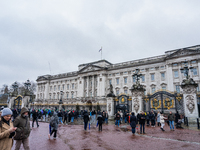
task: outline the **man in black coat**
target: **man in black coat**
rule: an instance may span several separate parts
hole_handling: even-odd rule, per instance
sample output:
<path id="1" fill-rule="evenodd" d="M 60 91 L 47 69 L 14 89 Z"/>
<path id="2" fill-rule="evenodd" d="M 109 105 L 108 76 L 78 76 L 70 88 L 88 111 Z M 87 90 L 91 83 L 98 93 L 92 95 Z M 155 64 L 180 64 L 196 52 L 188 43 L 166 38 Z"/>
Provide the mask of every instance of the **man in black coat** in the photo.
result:
<path id="1" fill-rule="evenodd" d="M 84 114 L 83 118 L 84 120 L 84 130 L 87 130 L 87 125 L 89 120 L 89 116 L 87 112 L 87 110 Z"/>
<path id="2" fill-rule="evenodd" d="M 98 115 L 98 119 L 97 117 L 99 127 L 99 131 L 102 131 L 102 125 L 104 121 L 103 117 L 100 115 Z"/>
<path id="3" fill-rule="evenodd" d="M 142 112 L 139 119 L 140 129 L 140 134 L 142 134 L 142 130 L 144 135 L 145 133 L 145 120 L 146 118 L 144 112 Z M 142 129 L 143 127 L 143 131 Z"/>
<path id="4" fill-rule="evenodd" d="M 32 116 L 33 118 L 32 127 L 34 127 L 34 123 L 36 120 L 37 127 L 39 127 L 38 120 L 38 116 L 39 116 L 37 108 L 33 113 Z"/>
<path id="5" fill-rule="evenodd" d="M 132 128 L 132 133 L 135 134 L 135 130 L 137 119 L 134 113 L 135 112 L 132 112 L 132 116 L 130 118 L 130 125 Z"/>

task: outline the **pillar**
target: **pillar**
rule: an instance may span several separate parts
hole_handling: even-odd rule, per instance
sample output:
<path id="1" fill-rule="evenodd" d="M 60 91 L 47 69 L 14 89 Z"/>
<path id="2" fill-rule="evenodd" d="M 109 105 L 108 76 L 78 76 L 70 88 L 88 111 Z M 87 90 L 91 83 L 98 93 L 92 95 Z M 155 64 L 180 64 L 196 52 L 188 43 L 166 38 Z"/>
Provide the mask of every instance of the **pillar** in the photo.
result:
<path id="1" fill-rule="evenodd" d="M 135 89 L 132 93 L 132 112 L 134 112 L 136 116 L 139 112 L 140 114 L 140 111 L 143 111 L 143 101 L 144 91 L 136 90 Z"/>
<path id="2" fill-rule="evenodd" d="M 185 116 L 188 117 L 196 118 L 200 117 L 198 115 L 197 98 L 196 91 L 197 90 L 195 85 L 187 85 L 183 87 L 182 86 L 183 92 L 183 96 L 184 106 Z"/>

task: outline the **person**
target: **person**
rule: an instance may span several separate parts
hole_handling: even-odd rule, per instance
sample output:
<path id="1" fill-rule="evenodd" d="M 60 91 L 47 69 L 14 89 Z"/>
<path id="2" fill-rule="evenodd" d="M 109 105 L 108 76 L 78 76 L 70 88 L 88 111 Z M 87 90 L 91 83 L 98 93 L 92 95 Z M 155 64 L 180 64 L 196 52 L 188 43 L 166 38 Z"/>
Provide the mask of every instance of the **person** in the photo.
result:
<path id="1" fill-rule="evenodd" d="M 54 132 L 54 134 L 53 138 L 56 139 L 57 135 L 56 137 L 59 122 L 59 119 L 56 112 L 54 112 L 54 113 L 50 120 L 50 126 L 49 124 L 50 130 L 50 134 L 48 134 L 49 140 L 50 138 L 50 137 Z"/>
<path id="2" fill-rule="evenodd" d="M 128 118 L 129 114 L 127 110 L 126 110 L 124 115 L 125 117 L 125 123 L 127 123 Z"/>
<path id="3" fill-rule="evenodd" d="M 74 111 L 71 111 L 71 123 L 75 122 L 74 121 Z"/>
<path id="4" fill-rule="evenodd" d="M 144 112 L 142 112 L 139 119 L 140 129 L 140 134 L 142 134 L 142 131 L 143 131 L 143 134 L 145 134 L 145 118 L 146 120 Z M 142 130 L 142 129 L 143 129 L 143 130 Z"/>
<path id="5" fill-rule="evenodd" d="M 139 119 L 141 114 L 140 114 L 142 111 L 141 112 L 137 114 L 137 120 L 136 124 L 139 124 Z"/>
<path id="6" fill-rule="evenodd" d="M 132 129 L 132 133 L 135 134 L 136 123 L 137 121 L 136 117 L 134 113 L 135 112 L 132 112 L 132 116 L 130 118 L 130 125 Z"/>
<path id="7" fill-rule="evenodd" d="M 64 115 L 64 119 L 63 123 L 67 122 L 65 123 L 67 124 L 68 113 L 67 110 L 65 110 Z"/>
<path id="8" fill-rule="evenodd" d="M 115 123 L 115 127 L 117 124 L 119 128 L 120 120 L 121 116 L 120 115 L 119 111 L 118 111 L 115 116 L 116 122 Z"/>
<path id="9" fill-rule="evenodd" d="M 63 124 L 62 119 L 63 116 L 62 115 L 61 109 L 60 112 L 58 114 L 59 121 L 62 125 Z"/>
<path id="10" fill-rule="evenodd" d="M 83 117 L 84 121 L 84 130 L 87 130 L 87 125 L 89 120 L 89 116 L 86 110 Z"/>
<path id="11" fill-rule="evenodd" d="M 21 110 L 21 115 L 16 118 L 14 122 L 14 126 L 17 127 L 16 132 L 16 136 L 14 138 L 15 141 L 16 139 L 15 150 L 19 150 L 22 142 L 23 144 L 23 146 L 25 150 L 30 150 L 29 143 L 29 136 L 31 131 L 30 126 L 30 121 L 28 117 L 28 112 L 29 110 L 25 107 L 24 106 Z"/>
<path id="12" fill-rule="evenodd" d="M 34 127 L 34 123 L 36 120 L 37 127 L 39 127 L 38 120 L 38 114 L 39 116 L 37 108 L 33 113 L 32 118 L 33 116 L 32 127 Z"/>
<path id="13" fill-rule="evenodd" d="M 158 112 L 157 115 L 157 125 L 160 126 L 161 125 L 160 122 L 160 112 Z"/>
<path id="14" fill-rule="evenodd" d="M 1 117 L 2 111 L 0 111 L 0 119 Z"/>
<path id="15" fill-rule="evenodd" d="M 106 110 L 105 115 L 105 123 L 108 124 L 108 116 L 109 118 L 108 113 Z"/>
<path id="16" fill-rule="evenodd" d="M 178 111 L 177 111 L 175 115 L 175 119 L 176 127 L 177 127 L 178 120 L 180 119 L 180 115 Z"/>
<path id="17" fill-rule="evenodd" d="M 1 116 L 0 121 L 0 149 L 5 150 L 11 150 L 11 149 L 13 145 L 13 141 L 12 137 L 15 135 L 15 131 L 17 128 L 13 126 L 13 124 L 11 120 L 11 117 L 13 113 L 12 112 L 9 108 L 5 108 L 1 111 L 3 112 L 0 112 Z"/>
<path id="18" fill-rule="evenodd" d="M 121 110 L 120 111 L 119 115 L 120 113 L 120 124 L 122 124 L 123 118 L 123 114 Z"/>
<path id="19" fill-rule="evenodd" d="M 151 127 L 155 127 L 155 115 L 153 111 L 153 109 L 150 116 L 151 116 Z"/>
<path id="20" fill-rule="evenodd" d="M 104 121 L 103 117 L 101 116 L 103 115 L 98 115 L 98 119 L 97 117 L 99 127 L 99 131 L 102 131 L 102 125 Z"/>
<path id="21" fill-rule="evenodd" d="M 149 126 L 150 115 L 148 111 L 146 117 L 147 122 L 147 126 Z"/>
<path id="22" fill-rule="evenodd" d="M 165 120 L 163 119 L 168 119 L 164 117 L 163 114 L 164 113 L 160 113 L 160 118 L 161 128 L 159 128 L 163 131 L 165 131 L 164 128 L 165 124 Z"/>
<path id="23" fill-rule="evenodd" d="M 170 115 L 169 113 L 168 118 L 170 127 L 171 128 L 169 129 L 174 131 L 174 116 L 170 110 Z"/>

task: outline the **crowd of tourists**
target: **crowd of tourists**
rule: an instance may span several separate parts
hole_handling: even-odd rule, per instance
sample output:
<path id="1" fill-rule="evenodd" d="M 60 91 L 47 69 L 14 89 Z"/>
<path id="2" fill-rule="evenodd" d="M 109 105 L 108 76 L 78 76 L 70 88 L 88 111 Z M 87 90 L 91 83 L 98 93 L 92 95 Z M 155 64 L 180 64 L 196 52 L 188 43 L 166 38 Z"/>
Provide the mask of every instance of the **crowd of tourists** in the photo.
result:
<path id="1" fill-rule="evenodd" d="M 25 150 L 29 150 L 29 136 L 31 131 L 30 122 L 29 118 L 32 119 L 32 129 L 34 126 L 35 121 L 38 128 L 39 126 L 38 121 L 49 121 L 49 135 L 48 133 L 49 140 L 52 135 L 55 140 L 57 136 L 58 124 L 66 124 L 66 126 L 69 122 L 72 126 L 74 124 L 74 120 L 78 120 L 83 121 L 84 125 L 84 130 L 87 130 L 89 123 L 89 130 L 91 125 L 95 125 L 95 127 L 99 127 L 98 129 L 101 133 L 103 124 L 108 124 L 108 119 L 109 117 L 107 111 L 102 111 L 98 110 L 97 113 L 95 110 L 91 111 L 81 110 L 82 111 L 72 110 L 64 110 L 56 111 L 48 109 L 27 109 L 25 106 L 21 109 L 14 109 L 12 110 L 8 108 L 4 108 L 0 113 L 0 147 L 4 150 L 10 150 L 13 144 L 13 140 L 15 140 L 15 150 L 19 150 L 22 143 Z M 145 126 L 152 126 L 150 127 L 160 126 L 161 130 L 165 132 L 164 127 L 166 121 L 169 125 L 171 130 L 174 131 L 174 121 L 178 127 L 178 120 L 181 118 L 178 112 L 175 114 L 170 113 L 166 116 L 159 112 L 153 112 L 155 111 L 147 112 L 139 112 L 136 117 L 133 111 L 130 113 L 126 110 L 125 112 L 119 111 L 115 114 L 115 127 L 120 126 L 120 124 L 125 123 L 129 124 L 132 128 L 132 133 L 135 134 L 137 127 L 140 126 L 140 134 L 145 134 Z"/>
<path id="2" fill-rule="evenodd" d="M 170 111 L 168 115 L 164 116 L 164 114 L 160 112 L 154 112 L 153 110 L 150 112 L 144 112 L 142 111 L 135 116 L 135 114 L 134 112 L 130 113 L 129 114 L 126 110 L 125 113 L 123 113 L 120 111 L 118 111 L 115 115 L 115 126 L 120 126 L 120 124 L 124 119 L 124 123 L 129 123 L 132 128 L 132 133 L 135 134 L 135 129 L 137 129 L 139 125 L 140 127 L 140 134 L 145 134 L 145 125 L 148 126 L 155 127 L 157 123 L 157 126 L 160 126 L 160 128 L 163 132 L 164 130 L 165 122 L 167 122 L 170 127 L 170 130 L 173 131 L 174 131 L 175 128 L 173 127 L 175 126 L 178 128 L 182 128 L 180 123 L 181 117 L 178 111 L 174 114 Z M 176 123 L 175 125 L 173 124 Z"/>

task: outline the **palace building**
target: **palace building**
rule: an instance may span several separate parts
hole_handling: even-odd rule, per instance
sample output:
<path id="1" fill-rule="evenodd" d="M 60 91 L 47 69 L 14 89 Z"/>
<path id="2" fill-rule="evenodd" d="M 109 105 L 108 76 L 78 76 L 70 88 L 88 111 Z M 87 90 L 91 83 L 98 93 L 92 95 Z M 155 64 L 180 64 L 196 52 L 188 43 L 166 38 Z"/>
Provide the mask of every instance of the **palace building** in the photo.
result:
<path id="1" fill-rule="evenodd" d="M 45 75 L 37 77 L 37 90 L 36 99 L 33 105 L 37 108 L 41 108 L 48 107 L 46 108 L 57 107 L 61 99 L 63 103 L 62 106 L 65 109 L 76 109 L 77 105 L 78 105 L 80 109 L 96 109 L 98 104 L 102 110 L 107 110 L 107 101 L 106 97 L 110 90 L 110 84 L 112 84 L 114 93 L 117 100 L 117 96 L 124 95 L 127 99 L 131 100 L 131 87 L 136 81 L 133 75 L 136 69 L 140 69 L 141 78 L 140 79 L 140 84 L 143 85 L 146 90 L 143 95 L 152 94 L 158 91 L 167 91 L 171 92 L 182 93 L 182 90 L 180 86 L 183 79 L 185 78 L 183 74 L 180 69 L 185 65 L 184 62 L 187 62 L 187 65 L 193 67 L 189 73 L 189 74 L 194 80 L 198 84 L 197 91 L 199 93 L 200 81 L 200 45 L 194 46 L 178 49 L 167 51 L 163 55 L 130 61 L 114 64 L 106 60 L 101 60 L 84 64 L 80 64 L 77 71 L 54 75 Z M 126 106 L 129 107 L 129 111 L 133 111 L 132 107 Z"/>

